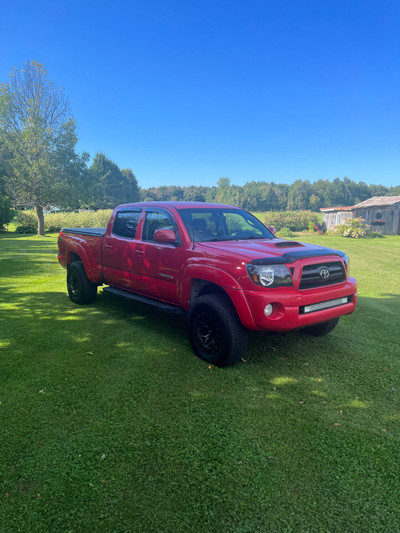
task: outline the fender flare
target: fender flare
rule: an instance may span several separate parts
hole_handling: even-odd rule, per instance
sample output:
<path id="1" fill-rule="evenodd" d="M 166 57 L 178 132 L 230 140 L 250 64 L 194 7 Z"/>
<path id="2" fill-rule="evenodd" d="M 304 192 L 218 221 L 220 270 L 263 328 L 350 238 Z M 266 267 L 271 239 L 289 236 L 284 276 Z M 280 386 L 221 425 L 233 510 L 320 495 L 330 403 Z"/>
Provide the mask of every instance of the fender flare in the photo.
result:
<path id="1" fill-rule="evenodd" d="M 67 259 L 67 265 L 71 265 L 71 253 L 78 255 L 84 267 L 85 272 L 89 280 L 94 283 L 101 283 L 101 277 L 97 273 L 93 271 L 92 264 L 95 264 L 95 259 L 89 247 L 89 253 L 91 257 L 88 257 L 88 252 L 83 245 L 78 242 L 74 241 L 72 244 L 68 243 L 67 251 L 66 255 Z"/>
<path id="2" fill-rule="evenodd" d="M 180 288 L 180 300 L 182 308 L 188 312 L 191 304 L 191 295 L 192 285 L 194 280 L 199 280 L 211 283 L 218 286 L 224 291 L 231 301 L 244 327 L 248 329 L 257 329 L 253 319 L 252 314 L 243 290 L 235 279 L 226 272 L 215 267 L 202 265 L 189 265 L 182 274 L 183 282 Z"/>

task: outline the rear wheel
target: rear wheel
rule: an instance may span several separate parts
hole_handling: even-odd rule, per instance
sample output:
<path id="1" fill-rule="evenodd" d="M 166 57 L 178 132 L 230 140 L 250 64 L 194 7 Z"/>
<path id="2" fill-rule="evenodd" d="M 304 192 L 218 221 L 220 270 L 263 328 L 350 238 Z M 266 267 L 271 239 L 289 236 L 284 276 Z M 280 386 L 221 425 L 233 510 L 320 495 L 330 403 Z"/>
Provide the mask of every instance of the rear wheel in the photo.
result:
<path id="1" fill-rule="evenodd" d="M 67 279 L 67 285 L 68 293 L 72 302 L 82 305 L 92 303 L 95 301 L 97 293 L 97 285 L 89 281 L 86 275 L 82 262 L 76 261 L 68 266 Z"/>
<path id="2" fill-rule="evenodd" d="M 222 294 L 209 294 L 197 298 L 190 310 L 189 315 L 189 336 L 192 347 L 197 356 L 207 362 L 220 367 L 232 365 L 239 361 L 245 353 L 247 346 L 247 332 L 242 326 L 234 308 L 228 297 Z"/>
<path id="3" fill-rule="evenodd" d="M 300 330 L 306 334 L 318 337 L 326 335 L 332 331 L 337 325 L 339 321 L 339 316 L 329 321 L 312 326 L 309 326 Z"/>

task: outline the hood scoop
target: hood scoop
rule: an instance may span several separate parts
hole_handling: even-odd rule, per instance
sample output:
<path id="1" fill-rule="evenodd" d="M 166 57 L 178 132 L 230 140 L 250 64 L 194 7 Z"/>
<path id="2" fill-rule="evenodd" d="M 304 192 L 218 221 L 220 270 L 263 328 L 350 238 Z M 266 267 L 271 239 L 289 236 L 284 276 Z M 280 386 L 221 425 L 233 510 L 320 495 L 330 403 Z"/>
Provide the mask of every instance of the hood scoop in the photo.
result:
<path id="1" fill-rule="evenodd" d="M 275 244 L 276 247 L 281 248 L 282 248 L 303 247 L 304 245 L 298 242 L 292 241 L 286 241 L 282 242 L 279 242 Z"/>

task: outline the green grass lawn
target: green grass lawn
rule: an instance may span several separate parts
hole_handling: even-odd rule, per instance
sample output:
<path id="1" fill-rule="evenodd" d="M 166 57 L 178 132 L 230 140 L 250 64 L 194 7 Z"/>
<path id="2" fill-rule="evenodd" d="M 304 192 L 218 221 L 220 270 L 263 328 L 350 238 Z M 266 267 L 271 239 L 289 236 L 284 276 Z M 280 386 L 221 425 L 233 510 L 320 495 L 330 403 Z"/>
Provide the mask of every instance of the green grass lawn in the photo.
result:
<path id="1" fill-rule="evenodd" d="M 210 368 L 192 354 L 183 320 L 100 292 L 96 304 L 84 308 L 73 305 L 66 294 L 65 271 L 57 264 L 56 236 L 43 237 L 1 234 L 0 245 L 0 532 L 47 532 L 83 531 L 142 532 L 321 532 L 400 531 L 400 237 L 359 241 L 327 236 L 301 236 L 302 240 L 339 248 L 350 254 L 352 274 L 359 279 L 359 306 L 353 315 L 342 318 L 336 330 L 320 340 L 297 333 L 282 335 L 251 334 L 246 362 L 227 369 Z"/>

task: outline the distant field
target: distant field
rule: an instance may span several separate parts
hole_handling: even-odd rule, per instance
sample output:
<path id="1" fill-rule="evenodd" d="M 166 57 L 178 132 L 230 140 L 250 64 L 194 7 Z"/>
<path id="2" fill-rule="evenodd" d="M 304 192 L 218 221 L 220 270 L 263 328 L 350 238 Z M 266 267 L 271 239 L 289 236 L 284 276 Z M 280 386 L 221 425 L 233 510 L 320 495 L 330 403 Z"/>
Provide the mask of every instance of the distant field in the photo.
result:
<path id="1" fill-rule="evenodd" d="M 112 210 L 99 210 L 97 211 L 69 212 L 62 212 L 47 214 L 45 216 L 45 229 L 46 233 L 59 231 L 63 227 L 101 227 L 106 225 L 111 215 Z M 27 210 L 19 213 L 7 227 L 8 231 L 14 232 L 18 226 L 22 226 L 29 227 L 30 231 L 24 231 L 24 233 L 36 233 L 37 225 L 37 218 L 33 210 Z M 292 213 L 296 217 L 304 213 L 316 217 L 319 223 L 322 223 L 322 213 L 311 213 L 310 211 L 284 212 L 274 212 L 256 212 L 253 214 L 263 221 L 268 217 L 280 217 L 285 214 Z M 304 227 L 308 229 L 308 220 Z M 300 229 L 298 226 L 296 229 Z"/>
<path id="2" fill-rule="evenodd" d="M 274 212 L 269 212 L 263 211 L 265 212 L 253 212 L 253 214 L 257 217 L 261 219 L 263 219 L 266 214 L 271 213 L 276 213 Z M 318 212 L 312 213 L 317 217 L 320 224 L 322 223 L 323 214 L 320 212 Z"/>
<path id="3" fill-rule="evenodd" d="M 192 354 L 183 321 L 143 306 L 114 299 L 100 290 L 96 304 L 84 308 L 73 305 L 66 294 L 65 274 L 56 261 L 56 235 L 41 237 L 10 234 L 0 234 L 0 530 L 6 532 L 88 531 L 139 532 L 321 532 L 400 531 L 400 349 L 399 317 L 400 305 L 400 237 L 360 241 L 329 236 L 301 235 L 301 240 L 343 249 L 351 257 L 351 272 L 359 281 L 359 304 L 355 314 L 344 318 L 329 336 L 318 339 L 295 333 L 284 335 L 251 334 L 246 362 L 224 370 L 208 366 Z"/>

